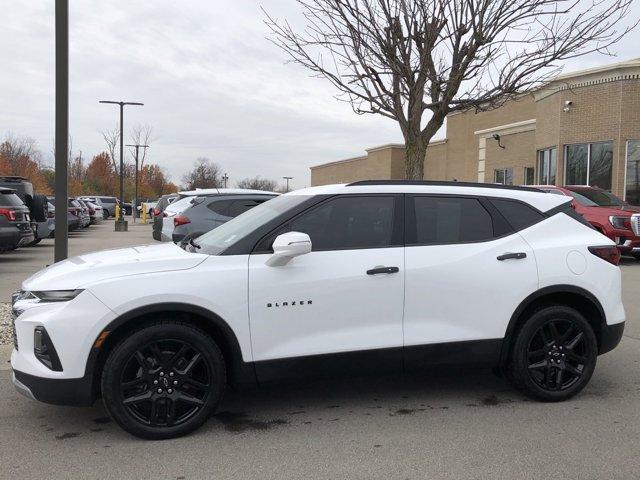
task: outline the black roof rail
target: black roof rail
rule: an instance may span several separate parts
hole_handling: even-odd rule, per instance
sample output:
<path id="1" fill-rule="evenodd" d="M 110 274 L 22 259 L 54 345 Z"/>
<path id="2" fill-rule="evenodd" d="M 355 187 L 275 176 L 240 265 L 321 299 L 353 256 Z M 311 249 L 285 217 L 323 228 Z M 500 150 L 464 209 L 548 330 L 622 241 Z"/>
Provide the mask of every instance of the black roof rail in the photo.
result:
<path id="1" fill-rule="evenodd" d="M 513 190 L 522 191 L 529 191 L 533 192 L 544 193 L 543 191 L 537 188 L 522 186 L 517 186 L 497 184 L 472 182 L 443 181 L 413 180 L 363 180 L 347 184 L 346 186 L 364 186 L 387 185 L 406 185 L 429 186 L 441 186 L 466 187 Z"/>

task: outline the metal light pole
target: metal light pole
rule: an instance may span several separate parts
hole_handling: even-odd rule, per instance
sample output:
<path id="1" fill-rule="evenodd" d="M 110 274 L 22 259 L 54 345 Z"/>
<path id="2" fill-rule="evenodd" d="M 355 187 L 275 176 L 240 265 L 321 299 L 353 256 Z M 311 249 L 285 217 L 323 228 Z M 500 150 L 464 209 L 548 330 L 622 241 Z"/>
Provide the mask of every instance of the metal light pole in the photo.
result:
<path id="1" fill-rule="evenodd" d="M 140 147 L 144 148 L 148 148 L 148 145 L 132 144 L 128 144 L 125 146 L 135 147 L 135 191 L 134 195 L 135 201 L 135 205 L 132 206 L 132 217 L 135 224 L 135 219 L 137 214 L 138 200 L 138 169 L 139 149 Z"/>
<path id="2" fill-rule="evenodd" d="M 281 177 L 286 180 L 286 192 L 289 192 L 289 180 L 292 180 L 294 177 L 287 176 Z"/>
<path id="3" fill-rule="evenodd" d="M 68 62 L 68 0 L 56 0 L 55 6 L 55 137 L 55 207 L 58 213 L 55 217 L 54 261 L 56 262 L 66 259 L 68 255 L 68 224 L 67 220 L 68 198 L 67 172 L 68 166 L 68 73 L 69 69 Z"/>
<path id="4" fill-rule="evenodd" d="M 123 110 L 125 105 L 134 105 L 141 106 L 145 104 L 137 102 L 107 101 L 102 101 L 99 101 L 99 103 L 119 105 L 120 109 L 120 201 L 121 205 L 120 206 L 119 217 L 115 222 L 115 231 L 127 231 L 128 225 L 124 218 L 124 173 L 123 150 Z"/>
<path id="5" fill-rule="evenodd" d="M 224 187 L 226 190 L 227 186 L 227 183 L 229 178 L 227 174 L 228 173 L 224 173 L 222 179 L 224 183 Z"/>

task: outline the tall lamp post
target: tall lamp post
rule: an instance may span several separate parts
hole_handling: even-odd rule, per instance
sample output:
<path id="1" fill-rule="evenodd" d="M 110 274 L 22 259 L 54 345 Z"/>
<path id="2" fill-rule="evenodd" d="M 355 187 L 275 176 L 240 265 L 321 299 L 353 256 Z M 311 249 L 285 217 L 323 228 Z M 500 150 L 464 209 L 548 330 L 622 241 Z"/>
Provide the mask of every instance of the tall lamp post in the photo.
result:
<path id="1" fill-rule="evenodd" d="M 120 205 L 119 217 L 115 222 L 115 231 L 127 231 L 128 225 L 124 218 L 124 173 L 123 150 L 123 111 L 125 105 L 134 105 L 141 106 L 145 104 L 137 102 L 109 101 L 103 100 L 98 103 L 119 105 L 120 109 Z"/>
<path id="2" fill-rule="evenodd" d="M 135 219 L 137 214 L 138 200 L 138 170 L 139 148 L 146 148 L 150 147 L 148 145 L 134 144 L 128 144 L 125 146 L 131 147 L 135 147 L 135 194 L 134 192 L 135 205 L 132 206 L 132 216 L 135 224 Z"/>
<path id="3" fill-rule="evenodd" d="M 68 230 L 67 215 L 61 212 L 66 212 L 68 207 L 68 185 L 67 181 L 68 155 L 68 62 L 69 55 L 68 42 L 68 0 L 55 0 L 55 7 L 55 207 L 59 213 L 55 218 L 55 226 L 54 261 L 56 262 L 66 259 L 68 255 Z"/>
<path id="4" fill-rule="evenodd" d="M 287 176 L 281 177 L 286 180 L 286 192 L 289 192 L 289 180 L 292 180 L 294 177 Z"/>
<path id="5" fill-rule="evenodd" d="M 227 174 L 228 173 L 224 173 L 224 174 L 222 178 L 224 185 L 225 190 L 227 187 L 227 183 L 229 178 Z"/>

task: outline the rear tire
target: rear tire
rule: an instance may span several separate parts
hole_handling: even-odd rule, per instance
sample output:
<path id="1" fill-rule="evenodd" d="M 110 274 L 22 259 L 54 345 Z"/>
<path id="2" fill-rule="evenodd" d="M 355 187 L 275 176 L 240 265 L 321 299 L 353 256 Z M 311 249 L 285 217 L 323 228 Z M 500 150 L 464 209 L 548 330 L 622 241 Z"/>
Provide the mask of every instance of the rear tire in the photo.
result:
<path id="1" fill-rule="evenodd" d="M 567 400 L 581 391 L 589 381 L 595 368 L 598 348 L 596 338 L 591 326 L 579 312 L 566 306 L 549 306 L 535 312 L 525 322 L 517 334 L 511 353 L 507 372 L 510 382 L 527 396 L 539 400 L 553 402 Z"/>
<path id="2" fill-rule="evenodd" d="M 158 321 L 130 334 L 111 351 L 105 364 L 102 377 L 102 394 L 105 407 L 115 422 L 132 435 L 147 439 L 168 439 L 185 435 L 200 427 L 213 413 L 220 402 L 226 382 L 225 362 L 220 350 L 214 341 L 203 331 L 187 323 L 170 321 Z"/>

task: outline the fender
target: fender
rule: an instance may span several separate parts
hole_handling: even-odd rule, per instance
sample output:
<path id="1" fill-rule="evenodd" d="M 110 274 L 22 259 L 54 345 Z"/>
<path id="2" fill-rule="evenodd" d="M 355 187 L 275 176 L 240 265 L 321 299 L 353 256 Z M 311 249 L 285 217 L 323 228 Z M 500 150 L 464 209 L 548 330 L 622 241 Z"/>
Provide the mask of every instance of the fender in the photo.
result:
<path id="1" fill-rule="evenodd" d="M 601 321 L 601 329 L 606 328 L 606 316 L 603 307 L 597 298 L 591 293 L 583 288 L 572 285 L 559 284 L 545 287 L 534 292 L 524 299 L 518 306 L 512 315 L 505 333 L 502 349 L 500 356 L 500 365 L 505 365 L 507 361 L 512 338 L 516 328 L 518 319 L 527 307 L 540 298 L 550 294 L 566 293 L 577 294 L 594 305 L 598 310 Z"/>
<path id="2" fill-rule="evenodd" d="M 99 340 L 104 332 L 112 332 L 128 322 L 138 317 L 155 313 L 190 313 L 206 319 L 211 324 L 223 335 L 226 344 L 220 347 L 231 356 L 231 363 L 228 367 L 229 381 L 233 384 L 256 384 L 255 370 L 252 363 L 244 363 L 242 353 L 236 335 L 226 321 L 210 310 L 191 304 L 175 302 L 167 302 L 148 305 L 131 310 L 121 315 L 108 324 L 97 337 L 89 355 L 85 369 L 85 378 L 95 375 L 94 369 L 102 351 Z"/>

